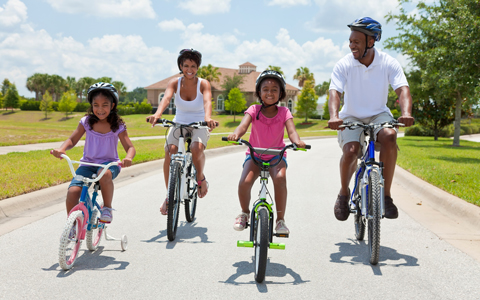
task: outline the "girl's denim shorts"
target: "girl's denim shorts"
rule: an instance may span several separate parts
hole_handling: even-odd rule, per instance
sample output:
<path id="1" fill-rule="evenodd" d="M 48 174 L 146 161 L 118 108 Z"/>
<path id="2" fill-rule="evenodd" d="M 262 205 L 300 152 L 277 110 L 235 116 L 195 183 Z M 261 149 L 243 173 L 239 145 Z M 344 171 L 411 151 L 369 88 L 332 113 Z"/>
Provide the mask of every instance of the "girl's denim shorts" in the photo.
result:
<path id="1" fill-rule="evenodd" d="M 276 162 L 278 160 L 279 156 L 277 155 L 275 156 L 271 159 L 267 161 L 261 160 L 264 162 L 272 162 L 272 161 Z M 247 161 L 252 159 L 251 155 L 249 154 L 247 154 L 243 164 L 243 168 L 244 166 Z M 282 159 L 285 163 L 287 169 L 288 168 L 288 164 L 286 158 L 284 157 L 282 157 Z"/>
<path id="2" fill-rule="evenodd" d="M 93 174 L 98 174 L 98 172 L 104 169 L 102 167 L 92 166 L 81 166 L 76 170 L 76 174 L 84 177 L 91 178 Z M 109 169 L 111 171 L 112 175 L 112 180 L 116 178 L 120 172 L 120 170 L 119 166 L 110 166 Z M 73 186 L 77 186 L 82 187 L 84 183 L 81 181 L 77 180 L 73 178 L 69 186 L 69 188 Z M 103 165 L 107 165 L 111 162 L 104 162 Z"/>

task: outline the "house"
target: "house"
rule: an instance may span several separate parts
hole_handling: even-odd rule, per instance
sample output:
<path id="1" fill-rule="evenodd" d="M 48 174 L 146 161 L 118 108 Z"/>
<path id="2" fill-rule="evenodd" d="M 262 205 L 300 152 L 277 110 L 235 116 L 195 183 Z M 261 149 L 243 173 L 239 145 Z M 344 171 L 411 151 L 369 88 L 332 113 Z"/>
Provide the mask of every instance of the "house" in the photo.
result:
<path id="1" fill-rule="evenodd" d="M 213 103 L 212 106 L 213 110 L 220 113 L 225 111 L 225 96 L 221 86 L 224 81 L 226 76 L 233 77 L 235 74 L 244 76 L 243 82 L 239 87 L 245 97 L 247 103 L 247 107 L 258 100 L 255 94 L 255 85 L 257 77 L 262 73 L 256 71 L 256 66 L 248 62 L 244 63 L 238 69 L 218 68 L 219 75 L 219 82 L 211 82 Z M 155 111 L 164 95 L 168 83 L 171 79 L 182 76 L 182 74 L 176 74 L 146 87 L 148 101 Z M 301 90 L 287 83 L 286 91 L 287 93 L 286 98 L 278 105 L 288 107 L 293 114 L 295 110 L 294 108 L 297 100 L 297 96 Z M 173 114 L 175 113 L 174 97 L 173 96 L 169 106 L 164 113 Z"/>

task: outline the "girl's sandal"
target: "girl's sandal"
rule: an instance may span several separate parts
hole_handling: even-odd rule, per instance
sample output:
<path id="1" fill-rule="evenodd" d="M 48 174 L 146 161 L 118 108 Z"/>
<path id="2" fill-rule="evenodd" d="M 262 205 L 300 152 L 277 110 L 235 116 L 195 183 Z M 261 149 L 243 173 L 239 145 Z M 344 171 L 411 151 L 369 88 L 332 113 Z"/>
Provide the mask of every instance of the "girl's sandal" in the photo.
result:
<path id="1" fill-rule="evenodd" d="M 164 202 L 160 208 L 160 211 L 162 215 L 167 215 L 168 213 L 168 198 L 166 198 Z"/>
<path id="2" fill-rule="evenodd" d="M 205 181 L 206 181 L 207 186 L 207 192 L 208 194 L 208 190 L 209 186 L 208 181 L 207 182 L 206 179 L 205 175 L 204 178 L 202 180 L 198 181 L 197 180 L 197 184 L 199 191 L 201 188 L 201 186 L 204 180 Z M 206 196 L 206 194 L 201 197 L 199 198 L 204 198 L 202 197 Z"/>

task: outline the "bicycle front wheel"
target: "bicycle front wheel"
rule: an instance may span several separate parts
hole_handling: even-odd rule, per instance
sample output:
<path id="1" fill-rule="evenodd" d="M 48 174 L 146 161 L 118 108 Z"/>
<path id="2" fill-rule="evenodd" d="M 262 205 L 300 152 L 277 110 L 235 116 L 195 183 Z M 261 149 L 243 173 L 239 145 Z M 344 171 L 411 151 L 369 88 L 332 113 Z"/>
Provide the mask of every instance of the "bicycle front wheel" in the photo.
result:
<path id="1" fill-rule="evenodd" d="M 368 239 L 370 258 L 370 264 L 375 265 L 379 262 L 380 242 L 380 221 L 382 217 L 381 206 L 381 201 L 380 197 L 381 193 L 380 180 L 380 174 L 375 171 L 371 171 L 369 178 L 369 183 L 368 187 L 369 191 L 368 212 L 369 216 L 368 223 Z"/>
<path id="2" fill-rule="evenodd" d="M 181 182 L 181 166 L 180 162 L 173 162 L 170 168 L 170 178 L 168 192 L 168 205 L 167 228 L 167 236 L 170 241 L 175 240 L 178 221 L 179 213 L 179 209 L 181 198 L 180 192 Z"/>
<path id="3" fill-rule="evenodd" d="M 254 243 L 255 253 L 255 259 L 254 263 L 255 267 L 255 280 L 259 283 L 263 282 L 265 277 L 267 262 L 267 257 L 269 242 L 269 230 L 268 226 L 269 222 L 269 215 L 268 210 L 264 207 L 258 208 L 258 217 L 255 221 Z"/>
<path id="4" fill-rule="evenodd" d="M 95 251 L 100 243 L 103 231 L 103 228 L 99 228 L 99 225 L 101 225 L 98 220 L 97 216 L 98 212 L 99 214 L 98 209 L 95 208 L 92 213 L 90 220 L 91 229 L 86 231 L 86 242 L 87 248 L 91 251 Z"/>
<path id="5" fill-rule="evenodd" d="M 362 215 L 361 208 L 361 184 L 363 176 L 363 172 L 361 172 L 358 177 L 357 184 L 355 188 L 354 201 L 354 203 L 356 207 L 356 211 L 354 215 L 355 236 L 357 240 L 362 241 L 364 238 L 366 226 L 365 218 Z M 358 172 L 358 167 L 357 170 Z"/>
<path id="6" fill-rule="evenodd" d="M 71 269 L 77 257 L 81 242 L 80 238 L 82 234 L 83 214 L 81 211 L 73 211 L 69 216 L 66 223 L 62 234 L 60 239 L 59 254 L 59 264 L 62 269 L 67 270 Z"/>
<path id="7" fill-rule="evenodd" d="M 194 218 L 195 220 L 195 215 L 197 203 L 197 190 L 196 175 L 196 171 L 195 167 L 192 162 L 192 164 L 187 168 L 187 187 L 186 185 L 188 195 L 188 199 L 185 199 L 185 210 L 186 220 L 189 222 L 193 222 Z"/>

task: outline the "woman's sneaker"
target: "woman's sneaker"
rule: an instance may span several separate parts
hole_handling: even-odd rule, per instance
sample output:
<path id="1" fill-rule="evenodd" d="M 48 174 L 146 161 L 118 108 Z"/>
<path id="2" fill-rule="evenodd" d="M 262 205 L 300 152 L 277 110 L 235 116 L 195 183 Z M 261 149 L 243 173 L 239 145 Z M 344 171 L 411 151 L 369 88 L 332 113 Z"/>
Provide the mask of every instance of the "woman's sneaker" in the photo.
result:
<path id="1" fill-rule="evenodd" d="M 112 219 L 113 219 L 112 212 L 112 208 L 104 207 L 101 210 L 101 215 L 99 221 L 103 223 L 111 223 Z"/>
<path id="2" fill-rule="evenodd" d="M 280 220 L 276 222 L 275 232 L 278 234 L 289 234 L 290 232 L 287 226 L 286 225 L 284 220 Z"/>
<path id="3" fill-rule="evenodd" d="M 249 219 L 249 215 L 247 213 L 243 213 L 243 212 L 237 216 L 235 220 L 233 228 L 237 231 L 243 231 L 246 227 L 246 225 Z"/>

